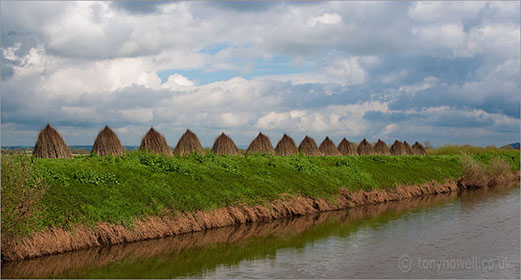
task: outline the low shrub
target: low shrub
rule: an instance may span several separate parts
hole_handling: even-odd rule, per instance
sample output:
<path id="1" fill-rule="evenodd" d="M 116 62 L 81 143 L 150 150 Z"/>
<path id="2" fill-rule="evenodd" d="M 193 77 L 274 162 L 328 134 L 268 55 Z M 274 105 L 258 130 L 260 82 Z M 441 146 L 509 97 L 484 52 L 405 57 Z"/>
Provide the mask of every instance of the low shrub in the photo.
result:
<path id="1" fill-rule="evenodd" d="M 511 166 L 506 160 L 500 157 L 496 157 L 491 160 L 489 164 L 490 168 L 489 172 L 492 177 L 497 177 L 509 175 L 511 172 L 512 167 Z"/>
<path id="2" fill-rule="evenodd" d="M 33 163 L 28 155 L 12 153 L 2 155 L 1 166 L 1 226 L 2 234 L 8 236 L 16 236 L 26 234 L 30 232 L 42 209 L 42 207 L 39 203 L 49 187 L 48 183 L 45 183 L 41 177 L 33 176 Z"/>
<path id="3" fill-rule="evenodd" d="M 512 167 L 506 160 L 498 156 L 494 157 L 489 161 L 488 165 L 482 162 L 478 162 L 474 157 L 466 153 L 464 153 L 461 158 L 462 168 L 462 183 L 469 187 L 485 187 L 496 184 L 504 178 L 510 176 Z"/>

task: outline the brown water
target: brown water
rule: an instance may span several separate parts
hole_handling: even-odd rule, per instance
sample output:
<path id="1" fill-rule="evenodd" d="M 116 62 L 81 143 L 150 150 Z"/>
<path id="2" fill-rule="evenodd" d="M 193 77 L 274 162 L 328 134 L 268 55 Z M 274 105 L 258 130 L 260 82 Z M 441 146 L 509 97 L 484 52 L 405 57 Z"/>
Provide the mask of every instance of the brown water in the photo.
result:
<path id="1" fill-rule="evenodd" d="M 520 192 L 518 186 L 432 196 L 347 210 L 253 224 L 229 227 L 156 240 L 152 240 L 102 248 L 95 248 L 18 262 L 3 263 L 2 278 L 177 278 L 181 277 L 232 278 L 520 278 Z"/>

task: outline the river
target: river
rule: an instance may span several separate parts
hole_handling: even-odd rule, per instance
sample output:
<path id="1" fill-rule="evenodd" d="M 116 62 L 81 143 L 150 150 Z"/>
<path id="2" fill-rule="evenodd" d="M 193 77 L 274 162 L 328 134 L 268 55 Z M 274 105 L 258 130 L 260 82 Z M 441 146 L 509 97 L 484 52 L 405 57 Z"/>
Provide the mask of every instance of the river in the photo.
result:
<path id="1" fill-rule="evenodd" d="M 2 264 L 2 278 L 232 278 L 520 278 L 520 186 L 513 186 L 431 196 L 345 210 L 259 223 L 228 227 L 155 240 L 151 240 L 102 248 L 94 248 L 28 260 Z"/>

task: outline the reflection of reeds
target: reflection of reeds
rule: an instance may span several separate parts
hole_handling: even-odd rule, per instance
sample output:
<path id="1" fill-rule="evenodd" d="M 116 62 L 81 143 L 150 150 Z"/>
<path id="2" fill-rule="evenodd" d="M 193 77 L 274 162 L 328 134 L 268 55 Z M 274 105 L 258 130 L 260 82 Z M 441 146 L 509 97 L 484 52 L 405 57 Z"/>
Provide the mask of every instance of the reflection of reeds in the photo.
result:
<path id="1" fill-rule="evenodd" d="M 59 277 L 65 273 L 71 273 L 75 270 L 87 267 L 98 267 L 120 262 L 129 258 L 136 258 L 129 261 L 138 263 L 142 260 L 155 256 L 161 255 L 176 256 L 182 251 L 200 249 L 204 250 L 206 245 L 222 243 L 233 243 L 233 246 L 226 246 L 230 250 L 239 250 L 243 246 L 247 246 L 252 238 L 267 237 L 282 240 L 282 243 L 278 242 L 272 246 L 278 247 L 282 244 L 296 244 L 290 240 L 299 240 L 305 243 L 310 242 L 318 238 L 328 237 L 329 231 L 318 230 L 318 227 L 332 228 L 336 230 L 344 228 L 351 231 L 369 223 L 375 218 L 383 215 L 387 218 L 396 218 L 411 209 L 422 207 L 433 207 L 456 198 L 458 193 L 450 193 L 446 195 L 420 197 L 397 202 L 392 202 L 358 207 L 343 211 L 334 211 L 318 213 L 314 215 L 281 219 L 268 222 L 250 223 L 237 226 L 231 226 L 214 229 L 158 239 L 110 246 L 85 249 L 67 253 L 22 261 L 3 263 L 2 278 L 42 278 Z M 322 235 L 311 234 L 313 227 Z M 345 227 L 354 227 L 349 230 Z M 228 261 L 223 259 L 222 262 Z"/>
<path id="2" fill-rule="evenodd" d="M 303 197 L 294 197 L 290 199 L 274 201 L 268 205 L 246 206 L 229 206 L 209 211 L 187 212 L 179 213 L 174 217 L 149 217 L 143 220 L 135 220 L 133 230 L 120 225 L 105 223 L 98 223 L 94 229 L 78 226 L 72 231 L 63 230 L 59 228 L 37 233 L 32 237 L 15 241 L 7 239 L 2 240 L 2 260 L 9 261 L 58 253 L 92 247 L 126 243 L 170 236 L 239 224 L 261 222 L 288 217 L 314 214 L 318 212 L 329 211 L 393 201 L 403 200 L 430 194 L 457 192 L 467 188 L 465 184 L 459 184 L 455 181 L 448 181 L 444 183 L 433 182 L 424 184 L 420 186 L 406 186 L 396 187 L 390 190 L 376 189 L 369 191 L 349 191 L 342 188 L 336 201 L 327 201 L 323 199 L 314 199 Z M 512 181 L 519 181 L 519 172 L 517 176 L 512 176 Z"/>

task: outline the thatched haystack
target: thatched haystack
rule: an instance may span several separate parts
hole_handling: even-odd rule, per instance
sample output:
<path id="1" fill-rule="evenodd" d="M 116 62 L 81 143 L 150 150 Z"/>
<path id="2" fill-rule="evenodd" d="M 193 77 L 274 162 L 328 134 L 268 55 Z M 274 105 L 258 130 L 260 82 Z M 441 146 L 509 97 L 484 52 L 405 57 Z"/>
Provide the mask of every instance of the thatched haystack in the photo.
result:
<path id="1" fill-rule="evenodd" d="M 377 143 L 374 145 L 374 149 L 377 154 L 382 155 L 391 155 L 391 153 L 388 147 L 385 142 L 379 139 L 378 139 Z"/>
<path id="2" fill-rule="evenodd" d="M 275 151 L 269 138 L 265 135 L 260 132 L 259 132 L 258 136 L 251 142 L 247 150 L 246 149 L 246 154 L 262 154 L 262 153 L 274 155 Z"/>
<path id="3" fill-rule="evenodd" d="M 163 135 L 158 132 L 152 127 L 143 138 L 141 142 L 140 149 L 141 151 L 145 151 L 151 153 L 170 155 L 172 155 L 171 149 Z"/>
<path id="4" fill-rule="evenodd" d="M 360 143 L 358 146 L 357 151 L 359 155 L 371 155 L 376 154 L 376 153 L 373 146 L 364 138 Z"/>
<path id="5" fill-rule="evenodd" d="M 319 147 L 319 151 L 325 156 L 339 156 L 341 155 L 336 146 L 327 136 L 326 137 L 320 145 Z"/>
<path id="6" fill-rule="evenodd" d="M 276 153 L 276 155 L 281 156 L 292 156 L 297 154 L 298 153 L 298 149 L 294 141 L 291 137 L 286 134 L 284 134 L 277 144 L 275 149 Z"/>
<path id="7" fill-rule="evenodd" d="M 312 156 L 321 156 L 322 154 L 319 149 L 315 141 L 311 138 L 307 136 L 305 136 L 305 137 L 300 144 L 298 148 L 299 152 L 305 155 Z"/>
<path id="8" fill-rule="evenodd" d="M 237 146 L 235 144 L 232 139 L 223 132 L 214 142 L 212 149 L 212 152 L 217 155 L 222 155 L 227 154 L 234 155 L 238 155 L 239 153 Z"/>
<path id="9" fill-rule="evenodd" d="M 404 141 L 403 143 L 404 149 L 406 153 L 406 155 L 414 155 L 414 153 L 411 146 L 406 142 L 408 141 Z"/>
<path id="10" fill-rule="evenodd" d="M 390 149 L 391 154 L 394 155 L 406 155 L 405 146 L 404 148 L 403 143 L 397 140 L 395 140 L 395 141 L 392 145 Z"/>
<path id="11" fill-rule="evenodd" d="M 204 154 L 204 152 L 201 144 L 197 136 L 192 132 L 188 129 L 186 131 L 179 140 L 174 150 L 174 154 L 176 155 L 185 156 L 195 152 L 195 153 Z"/>
<path id="12" fill-rule="evenodd" d="M 344 137 L 340 143 L 339 143 L 338 147 L 338 151 L 339 151 L 341 155 L 349 155 L 347 156 L 357 155 L 357 149 L 355 148 L 355 144 L 349 141 L 345 138 Z"/>
<path id="13" fill-rule="evenodd" d="M 93 154 L 97 154 L 101 156 L 107 156 L 109 155 L 114 156 L 118 156 L 122 154 L 124 150 L 117 135 L 106 125 L 104 129 L 99 132 L 93 146 L 91 153 Z"/>
<path id="14" fill-rule="evenodd" d="M 412 149 L 415 155 L 426 155 L 426 151 L 424 147 L 420 143 L 416 141 L 414 145 L 413 144 Z"/>
<path id="15" fill-rule="evenodd" d="M 58 132 L 48 124 L 45 128 L 40 131 L 33 151 L 33 155 L 38 158 L 72 158 L 72 155 L 65 142 Z"/>

